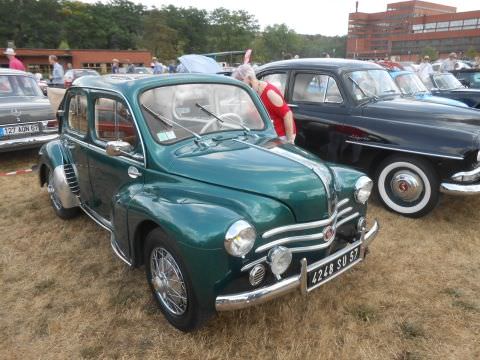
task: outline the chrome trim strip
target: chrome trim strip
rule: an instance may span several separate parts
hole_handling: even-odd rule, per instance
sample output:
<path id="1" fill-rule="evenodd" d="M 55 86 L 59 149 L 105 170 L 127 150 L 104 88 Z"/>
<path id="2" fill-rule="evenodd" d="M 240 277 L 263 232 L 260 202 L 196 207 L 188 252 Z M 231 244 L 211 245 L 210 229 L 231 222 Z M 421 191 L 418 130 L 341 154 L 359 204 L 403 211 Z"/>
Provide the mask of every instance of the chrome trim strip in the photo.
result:
<path id="1" fill-rule="evenodd" d="M 35 136 L 23 138 L 19 138 L 6 140 L 0 140 L 0 149 L 27 145 L 42 144 L 58 138 L 58 134 L 49 134 L 51 135 Z"/>
<path id="2" fill-rule="evenodd" d="M 111 232 L 111 238 L 110 243 L 113 250 L 116 255 L 125 263 L 130 266 L 132 265 L 132 263 L 128 261 L 127 257 L 126 257 L 116 244 L 115 238 L 113 232 Z"/>
<path id="3" fill-rule="evenodd" d="M 353 210 L 353 207 L 349 207 L 344 209 L 340 211 L 339 211 L 337 216 L 338 218 L 341 217 L 350 212 Z"/>
<path id="4" fill-rule="evenodd" d="M 480 184 L 461 184 L 445 183 L 441 183 L 440 188 L 440 192 L 451 195 L 479 195 L 480 193 Z"/>
<path id="5" fill-rule="evenodd" d="M 323 238 L 323 233 L 315 233 L 317 234 L 303 235 L 288 237 L 284 238 L 273 241 L 258 247 L 255 251 L 255 253 L 258 253 L 271 248 L 277 245 L 281 245 L 286 243 L 290 243 L 302 241 L 318 240 Z"/>
<path id="6" fill-rule="evenodd" d="M 300 287 L 301 293 L 305 295 L 314 289 L 328 282 L 355 265 L 364 260 L 367 247 L 376 236 L 379 228 L 377 221 L 375 221 L 371 229 L 367 232 L 362 234 L 360 239 L 337 252 L 315 263 L 308 265 L 306 259 L 301 259 L 301 273 L 297 275 L 281 280 L 271 285 L 250 291 L 234 294 L 217 296 L 215 303 L 215 307 L 217 311 L 226 311 L 239 309 L 260 304 L 284 295 Z M 334 259 L 343 255 L 360 244 L 361 249 L 359 259 L 325 281 L 309 289 L 308 288 L 307 277 L 308 271 L 311 271 Z"/>
<path id="7" fill-rule="evenodd" d="M 337 209 L 349 202 L 349 198 L 338 201 L 335 212 L 329 218 L 307 223 L 302 223 L 290 225 L 283 226 L 272 229 L 263 233 L 262 238 L 268 238 L 283 232 L 298 230 L 306 230 L 327 225 L 331 223 L 335 218 L 338 214 Z"/>
<path id="8" fill-rule="evenodd" d="M 339 227 L 361 215 L 357 212 L 345 218 L 338 221 L 336 225 L 336 227 Z"/>
<path id="9" fill-rule="evenodd" d="M 110 232 L 112 232 L 112 227 L 111 222 L 105 219 L 85 204 L 81 204 L 80 207 L 86 214 L 100 226 L 104 229 Z"/>
<path id="10" fill-rule="evenodd" d="M 138 126 L 137 120 L 129 102 L 125 96 L 120 92 L 115 90 L 109 89 L 100 88 L 88 86 L 89 87 L 82 87 L 72 86 L 72 88 L 87 89 L 98 90 L 103 92 L 106 93 L 110 92 L 119 95 L 124 100 L 128 107 L 134 123 L 139 137 L 142 149 L 144 159 L 143 160 L 142 164 L 146 169 L 147 167 L 146 158 L 147 158 L 143 139 L 142 134 Z"/>
<path id="11" fill-rule="evenodd" d="M 396 151 L 415 154 L 444 158 L 459 160 L 463 160 L 464 158 L 463 156 L 451 155 L 447 155 L 437 154 L 425 152 L 410 150 L 398 148 L 391 146 L 380 145 L 359 141 L 346 140 L 345 142 L 350 144 L 354 144 L 364 146 L 377 148 Z"/>
<path id="12" fill-rule="evenodd" d="M 240 271 L 243 272 L 250 269 L 251 268 L 258 264 L 265 262 L 267 257 L 265 256 L 263 257 L 258 259 L 247 264 L 242 267 Z"/>

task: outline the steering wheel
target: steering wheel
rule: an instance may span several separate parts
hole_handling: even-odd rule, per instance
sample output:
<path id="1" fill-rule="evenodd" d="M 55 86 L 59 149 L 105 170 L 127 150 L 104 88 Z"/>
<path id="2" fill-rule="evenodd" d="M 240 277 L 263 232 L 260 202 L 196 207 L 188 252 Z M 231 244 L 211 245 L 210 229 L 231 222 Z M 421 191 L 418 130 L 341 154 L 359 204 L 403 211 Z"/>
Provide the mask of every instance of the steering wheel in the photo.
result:
<path id="1" fill-rule="evenodd" d="M 226 121 L 220 125 L 223 126 L 227 128 L 234 129 L 238 127 L 234 126 L 238 124 L 243 124 L 243 120 L 242 119 L 238 114 L 234 113 L 225 113 L 218 116 L 218 117 L 223 120 L 225 118 L 233 118 L 235 119 L 235 123 L 230 123 Z M 219 122 L 216 118 L 213 118 L 204 125 L 200 131 L 200 134 L 205 133 L 207 129 L 213 125 L 214 123 Z"/>
<path id="2" fill-rule="evenodd" d="M 236 124 L 242 124 L 243 126 L 243 119 L 236 113 L 226 113 L 219 115 L 219 119 L 220 117 L 223 121 L 224 118 L 234 118 Z M 226 120 L 224 125 L 228 124 L 228 122 Z"/>
<path id="3" fill-rule="evenodd" d="M 207 132 L 205 131 L 215 123 L 219 121 L 215 118 L 213 118 L 207 122 L 202 128 L 199 133 L 201 134 Z"/>

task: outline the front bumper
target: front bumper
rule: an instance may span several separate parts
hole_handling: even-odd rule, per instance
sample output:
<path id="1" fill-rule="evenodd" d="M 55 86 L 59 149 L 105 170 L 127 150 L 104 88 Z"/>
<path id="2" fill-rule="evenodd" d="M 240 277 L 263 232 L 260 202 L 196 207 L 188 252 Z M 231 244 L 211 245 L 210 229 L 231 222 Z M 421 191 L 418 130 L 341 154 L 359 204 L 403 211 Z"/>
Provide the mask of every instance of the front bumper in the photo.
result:
<path id="1" fill-rule="evenodd" d="M 440 191 L 443 193 L 453 195 L 475 195 L 480 194 L 480 183 L 470 184 L 447 183 L 441 183 L 440 187 Z"/>
<path id="2" fill-rule="evenodd" d="M 355 247 L 361 244 L 360 258 L 329 278 L 326 282 L 334 278 L 360 262 L 365 258 L 366 251 L 368 247 L 377 234 L 379 229 L 379 225 L 376 220 L 372 227 L 361 235 L 360 239 L 324 259 L 307 266 L 307 261 L 304 257 L 301 261 L 301 274 L 284 279 L 274 284 L 250 291 L 229 295 L 222 295 L 217 297 L 215 303 L 215 307 L 217 311 L 225 311 L 241 309 L 247 307 L 257 305 L 271 300 L 284 295 L 300 287 L 301 294 L 306 295 L 311 289 L 307 289 L 307 275 L 309 268 L 313 269 L 323 265 L 335 258 L 345 254 Z"/>
<path id="3" fill-rule="evenodd" d="M 54 139 L 58 138 L 58 132 L 53 134 L 43 135 L 34 136 L 23 138 L 12 139 L 0 141 L 0 151 L 6 151 L 26 148 L 39 146 Z"/>

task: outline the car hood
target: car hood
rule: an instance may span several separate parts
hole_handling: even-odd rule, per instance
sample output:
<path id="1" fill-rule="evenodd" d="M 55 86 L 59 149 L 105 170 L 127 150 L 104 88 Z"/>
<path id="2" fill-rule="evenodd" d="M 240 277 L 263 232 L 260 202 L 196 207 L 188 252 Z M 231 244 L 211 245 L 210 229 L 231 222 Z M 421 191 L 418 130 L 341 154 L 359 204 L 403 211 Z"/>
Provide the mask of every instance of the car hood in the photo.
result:
<path id="1" fill-rule="evenodd" d="M 44 97 L 0 97 L 0 125 L 15 123 L 34 122 L 36 121 L 51 120 L 55 119 L 52 107 L 48 99 Z"/>
<path id="2" fill-rule="evenodd" d="M 436 96 L 429 94 L 417 94 L 416 96 L 415 94 L 415 99 L 423 101 L 426 101 L 441 104 L 447 105 L 464 107 L 468 108 L 468 105 L 460 101 L 455 100 L 448 98 L 437 96 Z"/>
<path id="3" fill-rule="evenodd" d="M 258 140 L 254 143 L 242 140 L 229 139 L 221 142 L 202 150 L 194 145 L 188 145 L 177 150 L 175 160 L 170 171 L 181 176 L 192 178 L 197 180 L 273 198 L 288 206 L 298 222 L 316 220 L 328 217 L 333 210 L 335 201 L 334 176 L 330 168 L 312 155 L 305 152 L 292 145 L 285 144 L 277 140 L 266 141 Z"/>
<path id="4" fill-rule="evenodd" d="M 472 133 L 480 134 L 480 111 L 474 109 L 440 104 L 404 98 L 395 98 L 397 99 L 379 101 L 365 105 L 363 111 L 363 115 L 368 117 L 402 121 L 403 122 L 416 123 L 434 126 L 441 126 L 450 128 L 454 130 L 463 130 Z"/>

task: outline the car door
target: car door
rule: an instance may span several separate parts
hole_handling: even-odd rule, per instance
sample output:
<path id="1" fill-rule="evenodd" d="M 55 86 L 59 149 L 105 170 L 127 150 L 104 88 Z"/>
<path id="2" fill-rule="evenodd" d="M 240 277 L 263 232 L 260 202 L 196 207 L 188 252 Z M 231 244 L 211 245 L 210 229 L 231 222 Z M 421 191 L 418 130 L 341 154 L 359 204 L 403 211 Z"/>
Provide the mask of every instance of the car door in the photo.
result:
<path id="1" fill-rule="evenodd" d="M 90 177 L 94 196 L 91 208 L 94 212 L 108 222 L 116 220 L 112 227 L 117 231 L 124 233 L 120 228 L 126 226 L 125 221 L 120 220 L 126 218 L 125 209 L 120 207 L 116 207 L 116 203 L 125 202 L 125 198 L 133 196 L 133 190 L 135 183 L 141 187 L 143 183 L 144 159 L 140 137 L 131 114 L 125 102 L 115 95 L 97 92 L 93 92 L 90 101 L 92 108 L 92 124 L 90 133 L 92 140 L 89 155 Z M 132 151 L 128 154 L 117 156 L 111 156 L 106 153 L 107 142 L 119 140 L 130 143 Z M 119 211 L 123 213 L 115 213 Z"/>
<path id="2" fill-rule="evenodd" d="M 78 189 L 73 185 L 73 189 L 76 195 L 80 195 L 82 203 L 89 205 L 92 200 L 92 189 L 90 184 L 90 180 L 88 158 L 88 144 L 89 140 L 88 125 L 88 96 L 86 92 L 80 89 L 73 89 L 68 92 L 64 107 L 65 111 L 66 122 L 64 130 L 63 144 L 69 154 L 71 162 L 66 165 L 66 173 L 70 170 L 74 172 L 78 185 Z"/>
<path id="3" fill-rule="evenodd" d="M 331 161 L 341 161 L 344 138 L 342 131 L 344 123 L 343 119 L 349 115 L 349 109 L 347 105 L 346 98 L 339 86 L 336 77 L 332 74 L 314 71 L 305 71 L 292 71 L 289 78 L 286 98 L 293 112 L 297 127 L 297 135 L 296 144 L 305 148 L 315 153 L 324 159 Z"/>

